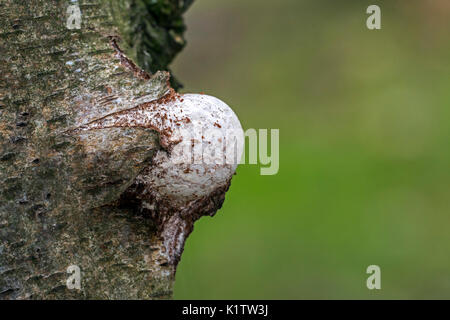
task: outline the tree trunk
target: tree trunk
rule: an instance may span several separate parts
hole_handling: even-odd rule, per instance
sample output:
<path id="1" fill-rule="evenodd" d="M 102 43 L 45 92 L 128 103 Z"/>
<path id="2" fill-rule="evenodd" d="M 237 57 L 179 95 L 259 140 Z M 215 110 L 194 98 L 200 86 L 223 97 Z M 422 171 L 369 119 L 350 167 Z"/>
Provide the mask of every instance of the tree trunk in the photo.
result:
<path id="1" fill-rule="evenodd" d="M 113 114 L 155 101 L 170 93 L 168 72 L 153 72 L 164 69 L 184 44 L 182 14 L 192 1 L 174 0 L 93 0 L 87 1 L 1 0 L 0 5 L 0 184 L 0 299 L 150 299 L 171 297 L 177 260 L 168 260 L 158 229 L 159 219 L 136 207 L 132 195 L 136 176 L 150 166 L 153 155 L 163 148 L 160 132 L 152 127 L 117 126 L 95 130 L 78 130 L 85 125 Z M 66 270 L 73 264 L 81 269 L 81 289 L 69 289 L 66 282 L 70 275 Z M 71 5 L 81 9 L 81 28 L 67 18 L 76 13 Z M 222 194 L 216 197 L 214 211 L 221 206 Z"/>

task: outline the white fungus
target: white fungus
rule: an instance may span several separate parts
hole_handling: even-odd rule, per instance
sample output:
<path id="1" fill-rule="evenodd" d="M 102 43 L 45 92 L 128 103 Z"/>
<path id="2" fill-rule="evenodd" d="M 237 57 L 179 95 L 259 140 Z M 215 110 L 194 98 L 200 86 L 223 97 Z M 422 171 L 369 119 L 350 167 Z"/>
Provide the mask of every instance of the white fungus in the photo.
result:
<path id="1" fill-rule="evenodd" d="M 135 179 L 125 194 L 139 204 L 140 210 L 149 212 L 154 219 L 163 242 L 162 250 L 169 263 L 174 264 L 178 262 L 183 250 L 185 240 L 192 230 L 195 221 L 204 215 L 213 215 L 220 207 L 243 152 L 244 136 L 241 125 L 236 115 L 228 105 L 214 97 L 201 94 L 189 94 L 179 95 L 172 90 L 159 100 L 139 104 L 134 107 L 112 113 L 82 125 L 76 129 L 82 131 L 118 127 L 140 127 L 155 130 L 159 133 L 161 148 L 154 155 L 151 162 Z M 114 95 L 99 100 L 115 101 Z"/>
<path id="2" fill-rule="evenodd" d="M 166 110 L 172 122 L 170 141 L 176 142 L 169 151 L 163 150 L 158 151 L 154 158 L 153 163 L 149 172 L 137 178 L 145 180 L 158 200 L 170 199 L 172 205 L 181 206 L 191 201 L 207 196 L 218 188 L 227 184 L 234 173 L 242 155 L 244 137 L 241 125 L 236 115 L 230 107 L 220 100 L 212 96 L 197 94 L 185 94 L 178 100 L 171 101 L 161 106 Z"/>

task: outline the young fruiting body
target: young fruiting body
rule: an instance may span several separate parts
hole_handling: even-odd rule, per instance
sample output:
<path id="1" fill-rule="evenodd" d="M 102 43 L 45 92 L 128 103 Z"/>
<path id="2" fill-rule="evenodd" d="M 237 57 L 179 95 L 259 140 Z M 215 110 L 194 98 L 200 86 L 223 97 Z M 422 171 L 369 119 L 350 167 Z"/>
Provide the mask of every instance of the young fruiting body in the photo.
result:
<path id="1" fill-rule="evenodd" d="M 187 94 L 160 106 L 167 110 L 167 114 L 172 125 L 170 129 L 170 140 L 174 144 L 167 150 L 159 150 L 153 159 L 153 163 L 149 171 L 137 178 L 149 185 L 149 189 L 155 196 L 157 202 L 162 201 L 168 202 L 166 206 L 182 209 L 189 203 L 209 195 L 217 189 L 226 185 L 234 173 L 242 153 L 243 141 L 243 132 L 239 120 L 233 111 L 223 102 L 216 98 L 210 96 L 197 94 Z"/>
<path id="2" fill-rule="evenodd" d="M 228 105 L 214 97 L 201 94 L 188 94 L 180 95 L 171 90 L 167 95 L 156 101 L 142 104 L 133 108 L 114 113 L 86 124 L 78 129 L 89 130 L 116 127 L 139 127 L 150 128 L 159 132 L 161 148 L 153 157 L 151 163 L 144 171 L 140 173 L 125 194 L 126 197 L 132 197 L 139 202 L 140 210 L 150 213 L 159 228 L 168 262 L 176 263 L 180 257 L 186 238 L 192 230 L 194 222 L 203 215 L 213 215 L 220 207 L 242 155 L 244 138 L 242 127 L 236 115 Z"/>
<path id="3" fill-rule="evenodd" d="M 165 221 L 161 221 L 163 238 L 169 260 L 177 261 L 181 254 L 186 238 L 192 230 L 194 221 L 205 214 L 213 215 L 223 202 L 224 197 L 242 154 L 244 137 L 242 128 L 237 117 L 230 107 L 218 99 L 210 96 L 197 94 L 186 94 L 163 105 L 172 119 L 182 119 L 180 123 L 173 121 L 174 125 L 171 129 L 171 139 L 178 142 L 168 150 L 161 150 L 157 152 L 149 169 L 137 177 L 136 181 L 145 186 L 140 196 L 145 204 L 151 207 L 156 204 Z"/>

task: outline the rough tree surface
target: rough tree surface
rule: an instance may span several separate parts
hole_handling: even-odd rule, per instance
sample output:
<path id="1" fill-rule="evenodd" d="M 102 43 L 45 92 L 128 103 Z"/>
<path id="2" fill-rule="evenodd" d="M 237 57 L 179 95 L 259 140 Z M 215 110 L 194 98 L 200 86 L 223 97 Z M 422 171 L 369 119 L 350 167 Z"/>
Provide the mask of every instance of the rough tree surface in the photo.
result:
<path id="1" fill-rule="evenodd" d="M 1 0 L 0 7 L 0 299 L 158 299 L 171 297 L 176 264 L 167 259 L 158 230 L 158 218 L 135 207 L 138 200 L 133 198 L 136 189 L 135 178 L 150 167 L 153 155 L 164 147 L 159 131 L 144 127 L 113 127 L 96 130 L 79 130 L 83 126 L 112 114 L 161 99 L 170 94 L 169 73 L 156 70 L 167 70 L 167 65 L 184 45 L 182 15 L 192 0 L 91 0 L 87 1 Z M 67 269 L 71 264 L 81 267 L 81 290 L 70 290 L 66 287 Z M 68 29 L 66 25 L 68 5 L 78 4 L 81 10 L 81 29 Z M 222 203 L 224 190 L 220 190 L 206 206 L 206 214 L 213 214 Z"/>

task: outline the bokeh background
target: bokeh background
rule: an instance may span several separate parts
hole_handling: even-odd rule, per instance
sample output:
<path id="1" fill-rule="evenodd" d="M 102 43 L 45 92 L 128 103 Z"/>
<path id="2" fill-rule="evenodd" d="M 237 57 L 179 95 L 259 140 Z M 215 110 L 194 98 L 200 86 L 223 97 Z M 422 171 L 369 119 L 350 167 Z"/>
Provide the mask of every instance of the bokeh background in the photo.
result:
<path id="1" fill-rule="evenodd" d="M 186 16 L 188 45 L 173 64 L 173 71 L 185 85 L 184 92 L 203 92 L 219 97 L 235 109 L 245 128 L 280 128 L 280 170 L 276 176 L 261 176 L 259 165 L 243 165 L 239 167 L 223 207 L 214 218 L 201 218 L 188 241 L 176 276 L 175 299 L 357 299 L 450 298 L 450 0 L 369 1 L 321 0 L 196 0 Z M 380 5 L 382 12 L 382 30 L 372 32 L 366 28 L 366 9 L 371 3 Z M 366 286 L 366 267 L 373 264 L 380 265 L 382 274 L 382 289 L 369 291 Z"/>

